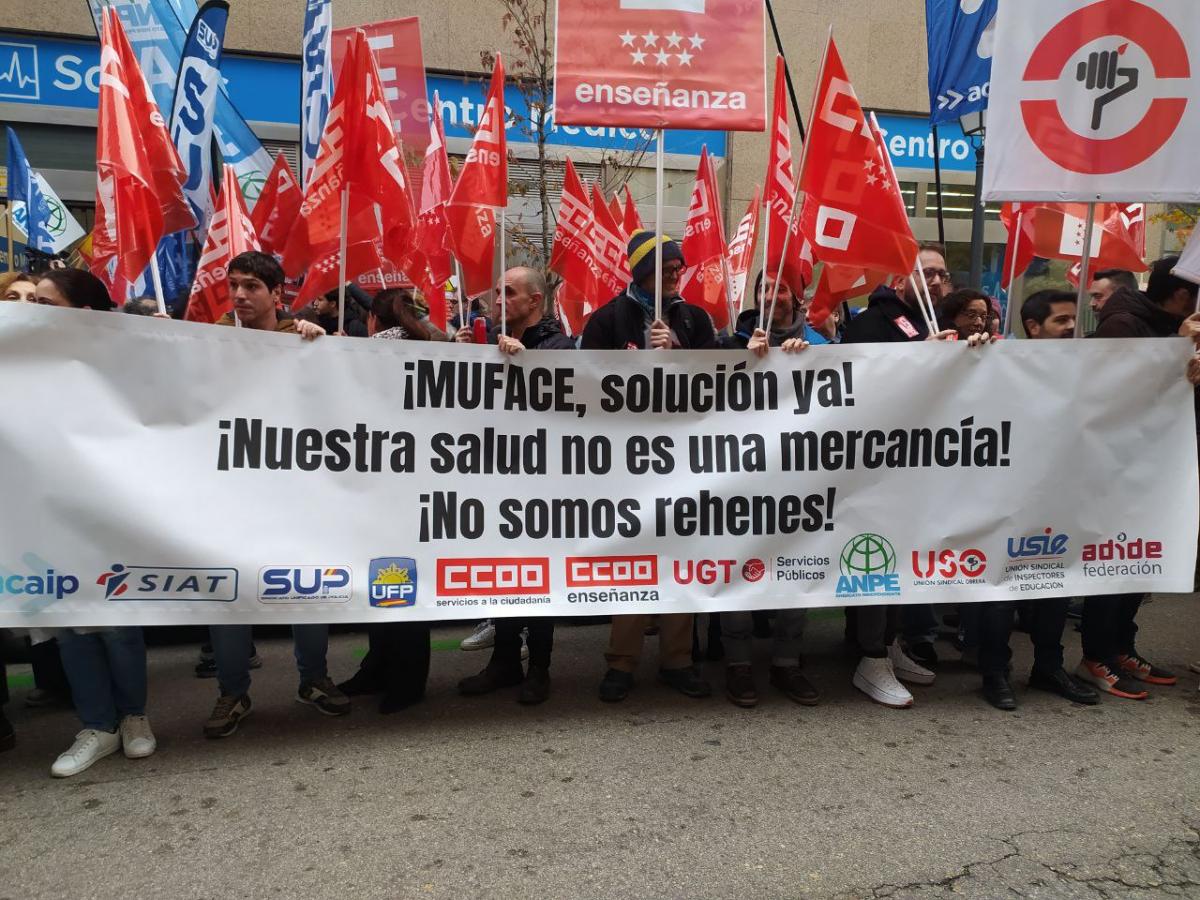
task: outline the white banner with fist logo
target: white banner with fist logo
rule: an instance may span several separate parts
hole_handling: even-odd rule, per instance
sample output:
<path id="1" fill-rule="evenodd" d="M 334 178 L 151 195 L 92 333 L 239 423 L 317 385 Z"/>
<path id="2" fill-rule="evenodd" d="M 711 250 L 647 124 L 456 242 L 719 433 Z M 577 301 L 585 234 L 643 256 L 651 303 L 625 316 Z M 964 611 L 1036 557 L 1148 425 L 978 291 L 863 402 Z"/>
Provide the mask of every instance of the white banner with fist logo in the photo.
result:
<path id="1" fill-rule="evenodd" d="M 812 348 L 759 360 L 744 352 L 529 352 L 506 360 L 495 347 L 326 337 L 304 344 L 296 336 L 21 304 L 0 304 L 0 441 L 4 488 L 0 519 L 0 626 L 359 621 L 643 613 L 860 604 L 976 601 L 1191 589 L 1197 538 L 1197 452 L 1192 390 L 1182 377 L 1190 346 L 1185 340 L 1007 342 L 975 351 L 957 343 Z"/>

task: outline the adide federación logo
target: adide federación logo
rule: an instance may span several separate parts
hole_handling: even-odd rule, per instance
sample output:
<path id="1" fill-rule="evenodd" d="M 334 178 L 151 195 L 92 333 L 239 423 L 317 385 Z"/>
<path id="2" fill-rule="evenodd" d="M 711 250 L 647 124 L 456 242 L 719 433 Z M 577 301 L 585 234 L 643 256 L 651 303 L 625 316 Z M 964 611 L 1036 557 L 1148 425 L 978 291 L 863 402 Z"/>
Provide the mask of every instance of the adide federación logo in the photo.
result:
<path id="1" fill-rule="evenodd" d="M 873 533 L 862 533 L 850 539 L 842 549 L 839 559 L 839 576 L 836 593 L 838 597 L 857 597 L 894 596 L 900 593 L 899 577 L 896 571 L 896 553 L 892 544 L 884 536 Z"/>

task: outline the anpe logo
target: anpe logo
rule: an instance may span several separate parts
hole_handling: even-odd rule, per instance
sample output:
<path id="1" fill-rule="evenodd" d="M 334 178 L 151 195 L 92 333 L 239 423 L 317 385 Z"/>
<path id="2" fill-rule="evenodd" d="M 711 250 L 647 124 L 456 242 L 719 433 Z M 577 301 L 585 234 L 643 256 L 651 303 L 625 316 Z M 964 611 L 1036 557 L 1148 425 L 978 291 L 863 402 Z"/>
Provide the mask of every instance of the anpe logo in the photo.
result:
<path id="1" fill-rule="evenodd" d="M 323 602 L 340 603 L 349 601 L 353 595 L 352 569 L 342 566 L 329 567 L 309 566 L 277 566 L 261 568 L 259 572 L 258 599 L 264 603 Z"/>
<path id="2" fill-rule="evenodd" d="M 566 557 L 565 565 L 567 586 L 573 588 L 655 586 L 658 582 L 658 557 L 653 555 L 635 556 Z"/>
<path id="3" fill-rule="evenodd" d="M 949 549 L 924 551 L 912 550 L 912 570 L 915 578 L 920 580 L 951 581 L 958 579 L 967 580 L 979 580 L 987 568 L 987 557 L 980 549 L 970 549 L 959 551 Z"/>
<path id="4" fill-rule="evenodd" d="M 1007 552 L 1010 559 L 1015 561 L 1024 562 L 1039 560 L 1058 559 L 1064 556 L 1068 550 L 1069 536 L 1065 534 L 1055 534 L 1053 528 L 1045 527 L 1041 534 L 1020 537 L 1015 539 L 1010 537 L 1007 542 Z"/>
<path id="5" fill-rule="evenodd" d="M 380 608 L 409 607 L 415 605 L 418 585 L 416 562 L 413 558 L 403 557 L 385 557 L 371 559 L 369 571 L 369 598 L 371 606 Z"/>
<path id="6" fill-rule="evenodd" d="M 896 573 L 896 556 L 893 546 L 885 537 L 872 533 L 863 533 L 854 537 L 844 546 L 839 559 L 839 577 L 836 594 L 840 597 L 895 595 L 900 593 L 899 577 Z"/>
<path id="7" fill-rule="evenodd" d="M 238 595 L 238 571 L 232 568 L 206 568 L 130 566 L 118 563 L 111 566 L 109 571 L 101 574 L 95 582 L 104 588 L 106 600 L 121 601 L 189 601 L 234 602 Z"/>
<path id="8" fill-rule="evenodd" d="M 550 592 L 550 573 L 549 558 L 533 558 L 504 557 L 491 558 L 438 559 L 437 564 L 437 596 L 496 596 L 529 594 L 544 595 Z"/>

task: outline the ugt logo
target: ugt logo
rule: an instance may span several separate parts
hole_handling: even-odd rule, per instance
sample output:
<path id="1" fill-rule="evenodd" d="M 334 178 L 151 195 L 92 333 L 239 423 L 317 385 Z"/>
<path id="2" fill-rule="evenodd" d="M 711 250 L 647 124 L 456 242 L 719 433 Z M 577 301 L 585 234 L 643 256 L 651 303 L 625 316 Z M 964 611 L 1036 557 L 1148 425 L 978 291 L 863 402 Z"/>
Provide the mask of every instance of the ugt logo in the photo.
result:
<path id="1" fill-rule="evenodd" d="M 836 592 L 839 597 L 898 595 L 900 591 L 899 577 L 896 573 L 896 554 L 891 543 L 881 535 L 873 533 L 862 533 L 847 542 L 840 554 L 839 563 L 840 575 Z"/>

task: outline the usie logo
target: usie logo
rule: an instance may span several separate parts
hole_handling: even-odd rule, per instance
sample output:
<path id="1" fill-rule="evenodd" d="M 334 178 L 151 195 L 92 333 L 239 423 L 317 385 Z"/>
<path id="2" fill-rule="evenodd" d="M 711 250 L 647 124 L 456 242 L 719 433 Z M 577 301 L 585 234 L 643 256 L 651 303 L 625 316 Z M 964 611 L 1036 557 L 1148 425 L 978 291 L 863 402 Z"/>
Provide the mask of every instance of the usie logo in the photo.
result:
<path id="1" fill-rule="evenodd" d="M 169 601 L 201 601 L 232 602 L 237 599 L 238 575 L 236 568 L 201 568 L 129 566 L 117 563 L 97 579 L 96 583 L 104 588 L 106 600 Z"/>
<path id="2" fill-rule="evenodd" d="M 352 572 L 349 567 L 288 566 L 263 567 L 259 573 L 259 586 L 258 599 L 265 603 L 316 602 L 345 602 L 351 600 L 353 593 Z"/>
<path id="3" fill-rule="evenodd" d="M 959 577 L 970 579 L 979 578 L 986 571 L 987 561 L 985 554 L 976 548 L 960 551 L 944 549 L 939 551 L 912 551 L 912 569 L 915 576 L 920 579 L 931 579 L 935 577 L 943 579 L 953 579 Z"/>
<path id="4" fill-rule="evenodd" d="M 1059 559 L 1067 553 L 1069 538 L 1066 534 L 1055 534 L 1052 528 L 1048 527 L 1040 534 L 1007 539 L 1008 558 L 1019 561 L 1028 561 L 1040 559 Z"/>
<path id="5" fill-rule="evenodd" d="M 387 557 L 371 559 L 369 574 L 370 581 L 369 596 L 371 606 L 380 608 L 409 607 L 415 605 L 417 594 L 417 567 L 414 559 L 405 557 Z"/>

